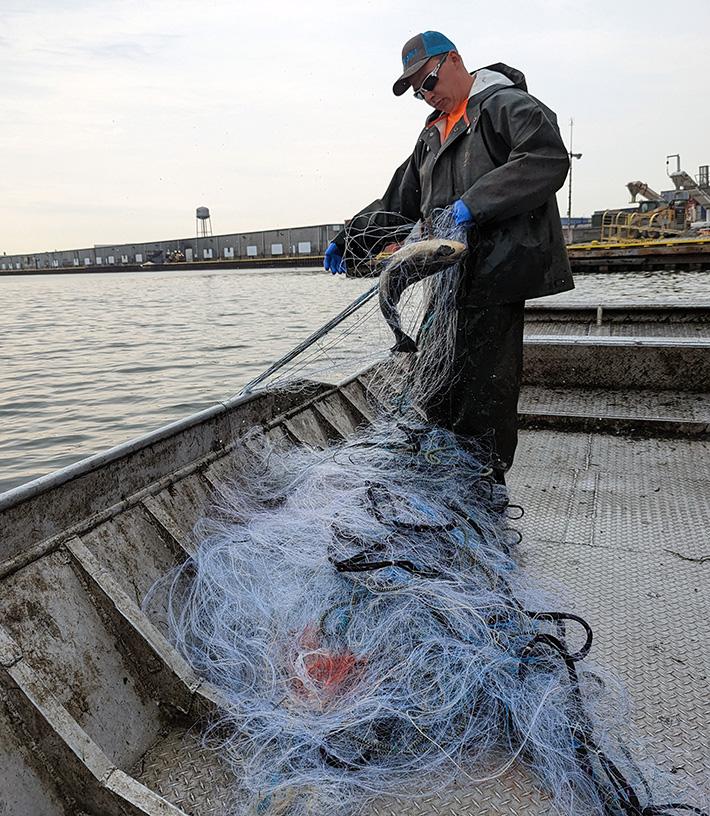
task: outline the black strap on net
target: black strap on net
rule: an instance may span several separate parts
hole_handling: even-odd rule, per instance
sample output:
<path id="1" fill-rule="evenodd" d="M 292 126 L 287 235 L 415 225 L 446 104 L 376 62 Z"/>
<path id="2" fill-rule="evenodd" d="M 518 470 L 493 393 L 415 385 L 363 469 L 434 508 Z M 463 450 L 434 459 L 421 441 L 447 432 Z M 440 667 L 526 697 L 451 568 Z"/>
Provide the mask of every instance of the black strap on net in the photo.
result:
<path id="1" fill-rule="evenodd" d="M 520 505 L 515 504 L 508 502 L 505 509 L 506 514 L 508 514 L 508 518 L 512 520 L 519 520 L 523 518 L 524 514 L 524 508 Z M 515 515 L 509 515 L 509 510 L 513 510 L 520 511 Z"/>
<path id="2" fill-rule="evenodd" d="M 591 649 L 593 640 L 593 632 L 591 626 L 581 617 L 571 613 L 552 611 L 533 611 L 525 610 L 525 614 L 535 621 L 541 621 L 554 622 L 557 628 L 559 641 L 564 644 L 566 650 L 566 621 L 572 621 L 580 625 L 585 630 L 586 638 L 584 645 L 575 653 L 567 656 L 572 662 L 576 662 L 585 658 L 589 653 Z"/>
<path id="3" fill-rule="evenodd" d="M 464 508 L 455 501 L 448 500 L 444 503 L 450 511 L 454 513 L 483 540 L 486 536 L 478 522 L 469 515 Z M 505 529 L 505 534 L 513 534 L 517 539 L 513 541 L 500 540 L 499 543 L 507 555 L 510 555 L 512 549 L 520 544 L 523 538 L 522 533 L 516 528 L 509 526 Z M 519 507 L 515 505 L 506 504 L 499 512 L 504 512 L 510 507 Z M 483 477 L 477 482 L 491 482 L 487 477 Z M 523 513 L 521 512 L 515 519 L 522 518 Z"/>
<path id="4" fill-rule="evenodd" d="M 356 573 L 374 571 L 390 567 L 398 567 L 413 575 L 424 578 L 441 578 L 441 573 L 437 571 L 419 567 L 408 559 L 397 559 L 377 557 L 384 547 L 383 542 L 377 541 L 369 543 L 348 531 L 335 526 L 333 526 L 333 534 L 340 542 L 359 547 L 359 551 L 349 558 L 339 559 L 329 556 L 330 561 L 338 573 Z"/>
<path id="5" fill-rule="evenodd" d="M 368 560 L 368 553 L 362 552 L 350 558 L 338 561 L 331 559 L 331 562 L 338 573 L 374 571 L 390 567 L 396 567 L 402 569 L 411 574 L 424 578 L 437 578 L 441 577 L 441 573 L 431 570 L 423 569 L 417 566 L 411 561 L 407 559 L 388 559 L 376 561 Z"/>
<path id="6" fill-rule="evenodd" d="M 369 484 L 367 494 L 373 515 L 378 522 L 385 526 L 391 526 L 403 531 L 421 533 L 439 534 L 451 532 L 461 526 L 459 521 L 453 521 L 442 524 L 415 524 L 402 521 L 396 518 L 390 492 L 383 485 Z M 453 503 L 445 504 L 482 538 L 486 536 L 478 523 L 466 513 L 464 509 L 459 507 L 454 507 Z M 506 531 L 515 535 L 517 540 L 510 542 L 500 542 L 508 554 L 511 548 L 518 545 L 522 540 L 522 535 L 519 530 L 511 527 Z M 383 506 L 387 507 L 389 514 L 383 513 Z M 484 476 L 479 482 L 488 481 Z M 516 518 L 523 517 L 521 512 Z M 515 505 L 505 505 L 515 507 Z"/>
<path id="7" fill-rule="evenodd" d="M 390 492 L 385 488 L 371 483 L 367 490 L 367 494 L 373 514 L 376 520 L 385 526 L 392 526 L 400 530 L 421 533 L 441 533 L 453 531 L 458 526 L 456 522 L 449 522 L 445 524 L 415 524 L 401 521 L 396 518 Z M 380 505 L 386 505 L 390 513 L 385 515 Z"/>
<path id="8" fill-rule="evenodd" d="M 535 653 L 544 650 L 561 658 L 565 666 L 570 684 L 572 734 L 575 740 L 577 759 L 583 771 L 594 785 L 608 816 L 673 816 L 672 811 L 686 811 L 701 816 L 710 816 L 704 811 L 691 805 L 680 803 L 642 805 L 638 792 L 618 766 L 601 748 L 594 739 L 592 725 L 585 711 L 577 670 L 575 664 L 589 653 L 592 642 L 592 631 L 590 626 L 578 616 L 553 612 L 527 612 L 534 619 L 555 622 L 558 626 L 558 636 L 547 633 L 538 633 L 531 638 L 521 652 L 520 675 L 529 672 L 532 659 Z M 580 650 L 572 654 L 568 651 L 564 623 L 568 618 L 582 625 L 587 635 L 586 642 Z M 639 769 L 635 768 L 644 789 L 648 792 L 649 786 Z"/>

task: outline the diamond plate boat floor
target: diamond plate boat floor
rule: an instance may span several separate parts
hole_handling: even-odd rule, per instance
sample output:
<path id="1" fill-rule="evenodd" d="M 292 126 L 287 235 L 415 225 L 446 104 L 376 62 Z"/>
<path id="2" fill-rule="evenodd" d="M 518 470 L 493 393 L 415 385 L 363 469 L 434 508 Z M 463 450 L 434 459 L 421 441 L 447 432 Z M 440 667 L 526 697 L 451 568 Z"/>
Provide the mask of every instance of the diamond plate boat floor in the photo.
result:
<path id="1" fill-rule="evenodd" d="M 615 672 L 623 681 L 631 699 L 631 718 L 643 742 L 642 752 L 683 782 L 707 783 L 710 770 L 710 695 L 706 692 L 710 670 L 710 594 L 707 589 L 710 572 L 710 538 L 706 529 L 710 513 L 710 443 L 699 439 L 632 439 L 594 433 L 522 431 L 516 462 L 509 479 L 511 500 L 525 506 L 525 518 L 514 524 L 524 532 L 519 558 L 534 579 L 561 598 L 559 606 L 587 618 L 595 632 L 592 661 Z M 232 781 L 216 755 L 201 747 L 197 731 L 175 730 L 149 750 L 134 775 L 190 816 L 221 816 L 229 812 Z M 504 816 L 550 814 L 550 803 L 520 768 L 513 767 L 490 782 L 475 784 L 464 779 L 453 790 L 416 800 L 382 799 L 367 811 L 371 816 Z"/>

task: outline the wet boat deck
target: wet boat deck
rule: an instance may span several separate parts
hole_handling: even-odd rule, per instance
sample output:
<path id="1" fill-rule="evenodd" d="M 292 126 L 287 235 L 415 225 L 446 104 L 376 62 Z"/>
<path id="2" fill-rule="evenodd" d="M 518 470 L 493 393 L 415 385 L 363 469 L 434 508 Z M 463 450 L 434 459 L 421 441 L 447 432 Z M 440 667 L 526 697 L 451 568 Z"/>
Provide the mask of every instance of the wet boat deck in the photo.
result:
<path id="1" fill-rule="evenodd" d="M 710 443 L 701 440 L 631 439 L 601 434 L 522 431 L 517 461 L 509 479 L 511 500 L 525 506 L 525 518 L 514 524 L 524 533 L 519 555 L 523 564 L 539 583 L 562 599 L 559 607 L 583 616 L 593 628 L 595 638 L 590 660 L 620 676 L 629 692 L 632 721 L 641 738 L 644 754 L 689 786 L 707 779 L 710 768 L 710 697 L 706 692 L 710 669 L 710 592 L 710 539 L 706 527 L 710 512 Z M 230 803 L 231 778 L 216 756 L 201 748 L 198 733 L 178 728 L 154 745 L 141 761 L 136 778 L 192 816 L 222 816 Z M 503 816 L 548 813 L 549 803 L 520 769 L 512 769 L 495 781 L 474 785 L 464 781 L 453 791 L 415 801 L 384 800 L 369 811 L 374 816 L 440 816 Z"/>

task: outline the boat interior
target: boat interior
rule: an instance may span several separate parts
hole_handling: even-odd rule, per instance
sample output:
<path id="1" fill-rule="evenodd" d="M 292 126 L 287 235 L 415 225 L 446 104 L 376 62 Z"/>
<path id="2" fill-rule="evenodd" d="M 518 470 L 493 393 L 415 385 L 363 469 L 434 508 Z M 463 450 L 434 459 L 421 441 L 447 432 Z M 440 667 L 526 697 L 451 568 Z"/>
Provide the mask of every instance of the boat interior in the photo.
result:
<path id="1" fill-rule="evenodd" d="M 154 582 L 194 551 L 196 522 L 210 511 L 216 490 L 242 468 L 239 440 L 254 426 L 262 427 L 271 445 L 325 447 L 371 421 L 377 408 L 370 391 L 372 369 L 335 384 L 303 381 L 286 390 L 267 388 L 226 402 L 0 495 L 0 806 L 8 816 L 217 816 L 228 813 L 237 781 L 202 740 L 201 725 L 220 701 L 220 692 L 198 677 L 167 640 L 160 610 L 143 611 L 144 597 Z M 525 508 L 518 558 L 533 577 L 560 597 L 560 606 L 588 619 L 594 631 L 593 661 L 622 677 L 631 701 L 630 718 L 649 757 L 691 787 L 707 778 L 710 752 L 710 630 L 710 539 L 706 530 L 710 509 L 710 306 L 694 310 L 642 307 L 528 309 L 524 382 L 520 403 L 521 431 L 517 457 L 508 479 L 511 500 Z M 370 813 L 465 816 L 550 813 L 550 801 L 515 764 L 496 778 L 477 785 L 464 777 L 454 789 L 415 800 L 381 800 Z"/>

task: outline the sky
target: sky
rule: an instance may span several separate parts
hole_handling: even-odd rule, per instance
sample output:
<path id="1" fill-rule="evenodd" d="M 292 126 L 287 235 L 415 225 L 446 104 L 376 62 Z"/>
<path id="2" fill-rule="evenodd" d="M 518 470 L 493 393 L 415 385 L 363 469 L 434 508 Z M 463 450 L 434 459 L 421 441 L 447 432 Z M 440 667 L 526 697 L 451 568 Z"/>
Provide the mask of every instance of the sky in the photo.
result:
<path id="1" fill-rule="evenodd" d="M 401 71 L 401 46 L 422 29 L 441 30 L 453 40 L 470 70 L 501 61 L 524 71 L 530 91 L 555 111 L 569 147 L 569 121 L 574 118 L 574 151 L 584 155 L 574 162 L 573 215 L 590 215 L 594 210 L 627 205 L 626 182 L 639 179 L 656 189 L 669 189 L 665 156 L 678 152 L 691 175 L 710 160 L 710 106 L 707 102 L 710 77 L 710 1 L 694 0 L 674 4 L 659 0 L 533 0 L 478 3 L 461 0 L 369 2 L 174 0 L 0 0 L 0 254 L 185 237 L 195 233 L 195 207 L 209 206 L 215 234 L 343 221 L 383 192 L 395 168 L 411 153 L 428 109 L 410 94 L 395 98 L 390 87 Z M 559 193 L 561 212 L 567 213 L 567 187 Z"/>

